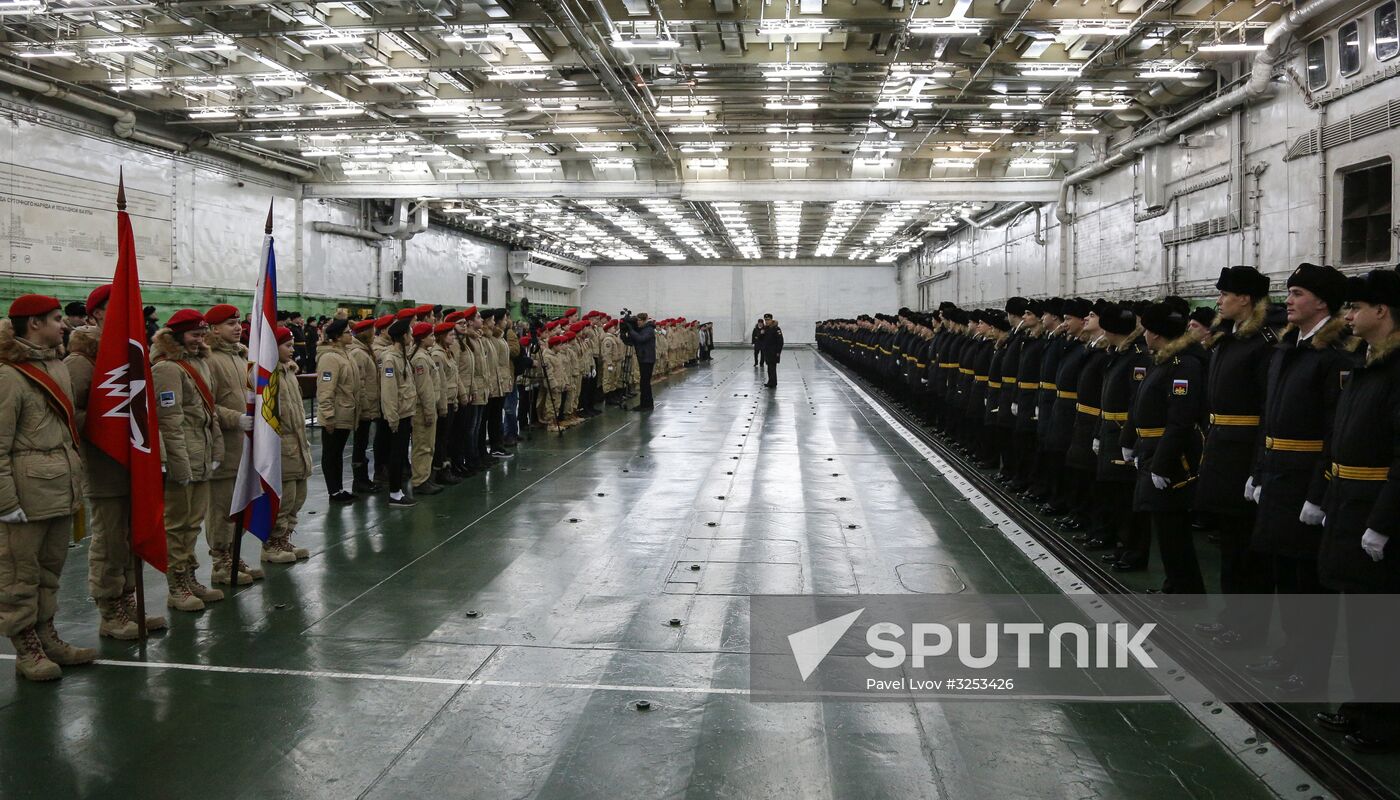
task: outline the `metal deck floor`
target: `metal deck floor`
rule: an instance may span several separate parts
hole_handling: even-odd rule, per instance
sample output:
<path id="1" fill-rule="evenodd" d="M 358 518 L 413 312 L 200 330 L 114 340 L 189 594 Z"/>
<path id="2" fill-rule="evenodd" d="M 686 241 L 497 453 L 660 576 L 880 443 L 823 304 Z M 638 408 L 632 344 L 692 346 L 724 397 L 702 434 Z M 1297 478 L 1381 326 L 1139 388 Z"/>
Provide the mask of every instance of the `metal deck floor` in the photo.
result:
<path id="1" fill-rule="evenodd" d="M 68 639 L 100 648 L 104 664 L 70 669 L 57 685 L 30 685 L 4 675 L 0 685 L 0 798 L 654 798 L 1247 798 L 1275 796 L 1177 705 L 1035 702 L 758 704 L 747 699 L 747 593 L 1050 592 L 1051 585 L 809 349 L 786 352 L 777 391 L 766 391 L 747 351 L 717 350 L 714 361 L 658 384 L 658 409 L 649 417 L 613 410 L 558 437 L 535 433 L 514 459 L 405 511 L 387 509 L 382 498 L 331 508 L 316 475 L 297 538 L 314 556 L 296 566 L 267 565 L 268 578 L 196 616 L 170 613 L 172 628 L 143 647 L 96 638 L 97 613 L 86 595 L 86 545 L 70 550 L 58 623 Z M 163 578 L 148 570 L 146 586 L 162 601 Z M 674 569 L 696 561 L 711 563 L 698 577 Z M 639 697 L 653 701 L 651 712 L 631 707 Z"/>

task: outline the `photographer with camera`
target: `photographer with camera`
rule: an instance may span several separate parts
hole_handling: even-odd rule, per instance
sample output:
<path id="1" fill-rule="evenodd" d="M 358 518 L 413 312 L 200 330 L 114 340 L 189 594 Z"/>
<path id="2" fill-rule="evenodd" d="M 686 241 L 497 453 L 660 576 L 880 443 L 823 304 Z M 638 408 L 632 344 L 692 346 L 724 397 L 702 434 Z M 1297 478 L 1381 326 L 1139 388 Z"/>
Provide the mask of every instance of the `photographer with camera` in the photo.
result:
<path id="1" fill-rule="evenodd" d="M 640 403 L 632 410 L 641 411 L 653 411 L 653 399 L 651 385 L 651 378 L 656 360 L 656 335 L 655 324 L 644 311 L 633 316 L 629 309 L 624 309 L 621 317 L 624 330 L 623 341 L 634 349 L 638 361 L 640 376 Z"/>

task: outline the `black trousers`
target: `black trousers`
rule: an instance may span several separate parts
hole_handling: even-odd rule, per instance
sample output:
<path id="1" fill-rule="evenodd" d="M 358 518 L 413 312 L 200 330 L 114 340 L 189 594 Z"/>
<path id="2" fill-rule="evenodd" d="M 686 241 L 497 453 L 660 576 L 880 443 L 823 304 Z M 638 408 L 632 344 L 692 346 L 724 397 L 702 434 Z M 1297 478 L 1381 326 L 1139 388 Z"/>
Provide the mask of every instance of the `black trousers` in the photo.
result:
<path id="1" fill-rule="evenodd" d="M 1201 594 L 1205 592 L 1204 583 L 1195 551 L 1189 512 L 1151 513 L 1152 530 L 1156 538 L 1165 573 L 1164 591 L 1177 594 Z"/>
<path id="2" fill-rule="evenodd" d="M 374 422 L 366 420 L 360 421 L 354 432 L 352 448 L 352 460 L 353 480 L 357 483 L 367 483 L 369 479 L 369 456 L 368 452 L 373 434 Z M 382 451 L 376 451 L 376 460 L 381 456 Z"/>
<path id="3" fill-rule="evenodd" d="M 754 356 L 754 365 L 757 366 L 759 365 L 761 357 L 761 352 L 759 347 L 756 344 L 753 348 Z"/>
<path id="4" fill-rule="evenodd" d="M 464 434 L 459 444 L 461 448 L 463 461 L 470 469 L 480 467 L 483 456 L 481 451 L 480 440 L 482 433 L 482 427 L 484 405 L 469 405 Z"/>
<path id="5" fill-rule="evenodd" d="M 767 362 L 767 385 L 772 386 L 776 386 L 777 382 L 777 362 L 770 359 Z"/>
<path id="6" fill-rule="evenodd" d="M 503 423 L 504 397 L 496 397 L 489 399 L 486 408 L 486 435 L 489 442 L 490 449 L 497 450 L 503 450 Z"/>
<path id="7" fill-rule="evenodd" d="M 638 408 L 653 408 L 653 399 L 651 383 L 651 379 L 654 367 L 654 363 L 640 363 L 640 396 Z"/>
<path id="8" fill-rule="evenodd" d="M 1219 621 L 1248 639 L 1262 638 L 1266 633 L 1273 609 L 1270 556 L 1251 550 L 1250 543 L 1254 526 L 1253 514 L 1215 514 L 1215 521 L 1221 552 L 1220 590 L 1226 597 Z M 1232 600 L 1231 595 L 1246 595 Z"/>
<path id="9" fill-rule="evenodd" d="M 1400 632 L 1400 620 L 1388 615 L 1383 619 L 1377 619 L 1377 615 L 1360 613 L 1357 601 L 1365 597 L 1343 597 L 1343 613 L 1346 626 L 1348 647 L 1347 660 L 1352 688 L 1356 695 L 1362 697 L 1394 696 L 1394 660 L 1390 651 Z M 1343 703 L 1339 711 L 1354 721 L 1363 736 L 1393 742 L 1400 738 L 1400 703 L 1362 702 Z"/>
<path id="10" fill-rule="evenodd" d="M 435 432 L 434 452 L 432 465 L 434 469 L 447 466 L 450 462 L 451 423 L 455 416 L 455 411 L 450 411 L 447 415 L 438 417 Z"/>
<path id="11" fill-rule="evenodd" d="M 1283 645 L 1275 651 L 1275 658 L 1289 666 L 1311 686 L 1321 686 L 1327 681 L 1333 652 L 1332 644 L 1337 626 L 1338 596 L 1322 585 L 1319 577 L 1317 559 L 1273 555 L 1273 586 L 1278 595 L 1279 615 L 1285 638 Z"/>
<path id="12" fill-rule="evenodd" d="M 322 428 L 321 439 L 322 446 L 321 464 L 328 493 L 334 495 L 344 490 L 343 480 L 344 450 L 351 433 L 350 429 L 334 429 Z"/>
<path id="13" fill-rule="evenodd" d="M 410 441 L 412 434 L 412 417 L 406 417 L 398 421 L 398 431 L 391 431 L 389 443 L 386 451 L 389 456 L 387 460 L 387 468 L 390 492 L 402 492 L 405 487 L 405 478 L 410 469 Z"/>
<path id="14" fill-rule="evenodd" d="M 387 420 L 381 418 L 375 422 L 374 446 L 375 460 L 373 473 L 375 481 L 382 483 L 388 481 L 388 467 L 393 459 L 392 442 L 392 436 Z"/>
<path id="15" fill-rule="evenodd" d="M 490 400 L 486 405 L 477 406 L 477 420 L 474 428 L 475 432 L 471 442 L 474 449 L 474 456 L 478 464 L 484 464 L 488 459 L 487 423 Z"/>

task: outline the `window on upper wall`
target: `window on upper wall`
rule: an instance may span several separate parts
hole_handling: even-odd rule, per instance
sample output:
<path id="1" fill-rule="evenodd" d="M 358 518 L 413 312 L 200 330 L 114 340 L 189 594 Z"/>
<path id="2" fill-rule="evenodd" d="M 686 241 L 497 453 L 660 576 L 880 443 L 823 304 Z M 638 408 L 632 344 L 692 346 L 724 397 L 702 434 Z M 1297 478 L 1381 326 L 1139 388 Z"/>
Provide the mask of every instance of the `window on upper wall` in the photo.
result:
<path id="1" fill-rule="evenodd" d="M 1345 265 L 1355 264 L 1388 263 L 1392 260 L 1392 162 L 1386 162 L 1345 172 L 1342 176 L 1341 207 L 1341 263 Z"/>
<path id="2" fill-rule="evenodd" d="M 1359 71 L 1361 67 L 1361 35 L 1359 21 L 1353 21 L 1340 27 L 1338 31 L 1338 58 L 1339 74 L 1343 76 L 1349 76 Z"/>
<path id="3" fill-rule="evenodd" d="M 482 276 L 481 281 L 481 303 L 485 305 L 489 304 L 488 293 L 489 282 L 487 276 Z"/>
<path id="4" fill-rule="evenodd" d="M 1326 38 L 1320 38 L 1308 44 L 1306 51 L 1306 73 L 1307 85 L 1310 90 L 1317 90 L 1326 86 L 1328 82 L 1328 72 L 1326 58 Z"/>
<path id="5" fill-rule="evenodd" d="M 475 303 L 475 275 L 469 275 L 467 276 L 466 293 L 468 303 Z"/>
<path id="6" fill-rule="evenodd" d="M 1377 8 L 1374 13 L 1374 23 L 1373 28 L 1375 33 L 1374 50 L 1376 59 L 1381 61 L 1390 59 L 1400 52 L 1400 29 L 1397 25 L 1397 3 L 1392 1 Z"/>

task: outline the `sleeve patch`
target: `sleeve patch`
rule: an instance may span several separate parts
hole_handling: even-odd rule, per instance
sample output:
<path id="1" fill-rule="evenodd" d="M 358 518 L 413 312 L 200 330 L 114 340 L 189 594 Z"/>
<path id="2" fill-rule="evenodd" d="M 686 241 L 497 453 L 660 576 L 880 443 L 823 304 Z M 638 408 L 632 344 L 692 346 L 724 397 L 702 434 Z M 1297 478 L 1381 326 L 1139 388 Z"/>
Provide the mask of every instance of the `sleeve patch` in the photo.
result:
<path id="1" fill-rule="evenodd" d="M 174 407 L 176 403 L 175 394 L 173 391 L 161 391 L 158 396 L 160 406 L 165 408 Z"/>
<path id="2" fill-rule="evenodd" d="M 326 382 L 330 382 L 332 379 L 332 373 L 329 371 L 323 371 L 321 377 L 321 381 Z"/>
<path id="3" fill-rule="evenodd" d="M 1172 394 L 1178 396 L 1185 396 L 1188 394 L 1189 386 L 1189 381 L 1184 379 L 1177 380 L 1174 380 L 1172 386 Z"/>
<path id="4" fill-rule="evenodd" d="M 384 369 L 384 377 L 393 377 L 395 374 L 394 367 L 390 366 L 386 366 Z"/>
<path id="5" fill-rule="evenodd" d="M 1145 378 L 1147 371 L 1146 367 L 1139 366 L 1134 368 L 1133 375 L 1133 380 L 1140 381 Z"/>

